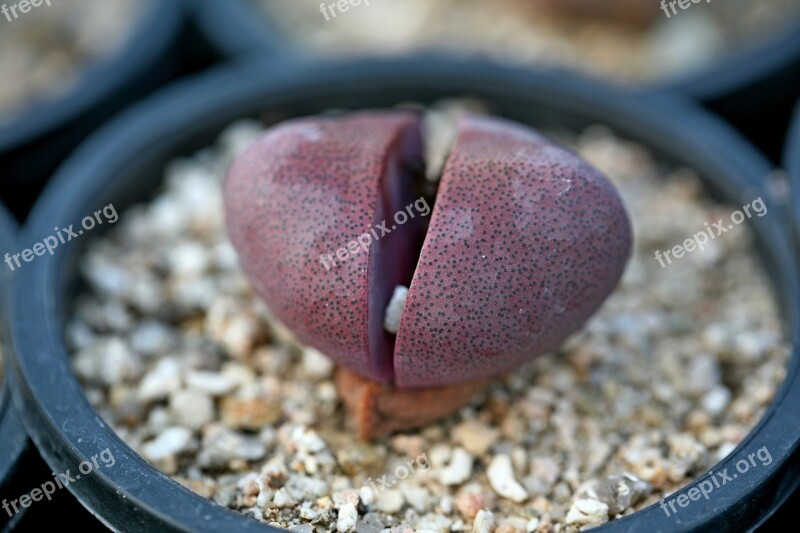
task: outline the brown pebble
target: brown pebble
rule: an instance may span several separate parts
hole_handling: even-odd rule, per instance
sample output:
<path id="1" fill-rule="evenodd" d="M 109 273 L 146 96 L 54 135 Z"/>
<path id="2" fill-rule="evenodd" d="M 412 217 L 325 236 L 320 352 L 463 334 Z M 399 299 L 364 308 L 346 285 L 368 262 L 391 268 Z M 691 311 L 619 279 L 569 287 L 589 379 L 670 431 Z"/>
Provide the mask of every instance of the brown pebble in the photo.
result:
<path id="1" fill-rule="evenodd" d="M 346 446 L 336 447 L 336 454 L 337 462 L 345 474 L 352 476 L 362 473 L 367 473 L 373 475 L 377 475 L 384 469 L 386 457 L 386 452 L 385 447 L 371 446 L 362 442 L 356 442 L 350 441 Z"/>
<path id="2" fill-rule="evenodd" d="M 461 515 L 470 520 L 474 519 L 479 511 L 486 506 L 486 500 L 482 495 L 469 492 L 463 492 L 455 498 L 455 506 Z"/>
<path id="3" fill-rule="evenodd" d="M 249 398 L 227 397 L 222 399 L 220 407 L 222 421 L 229 427 L 236 429 L 241 429 L 257 431 L 268 425 L 273 425 L 281 419 L 283 409 L 279 403 L 261 398 Z"/>

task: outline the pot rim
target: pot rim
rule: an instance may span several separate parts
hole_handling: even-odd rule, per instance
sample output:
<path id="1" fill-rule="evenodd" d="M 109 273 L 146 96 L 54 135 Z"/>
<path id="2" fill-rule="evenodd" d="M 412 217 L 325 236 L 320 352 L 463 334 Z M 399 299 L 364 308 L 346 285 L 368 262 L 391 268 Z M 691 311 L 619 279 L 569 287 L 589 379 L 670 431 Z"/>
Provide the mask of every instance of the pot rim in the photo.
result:
<path id="1" fill-rule="evenodd" d="M 0 127 L 0 154 L 9 152 L 51 133 L 100 105 L 108 98 L 124 89 L 146 74 L 151 65 L 167 51 L 183 23 L 183 8 L 180 2 L 169 0 L 149 0 L 150 4 L 139 15 L 139 19 L 117 53 L 104 57 L 83 69 L 79 75 L 79 80 L 71 90 L 62 97 L 52 100 L 37 101 L 19 111 L 10 122 Z"/>
<path id="2" fill-rule="evenodd" d="M 791 187 L 792 203 L 791 209 L 794 225 L 796 241 L 800 248 L 800 100 L 798 100 L 788 134 L 784 150 L 784 165 L 789 174 Z"/>
<path id="3" fill-rule="evenodd" d="M 714 468 L 731 468 L 742 452 L 754 449 L 756 440 L 769 447 L 776 465 L 749 474 L 747 487 L 740 483 L 737 490 L 715 494 L 713 501 L 681 510 L 680 516 L 666 518 L 656 504 L 604 526 L 622 531 L 693 529 L 704 527 L 739 528 L 745 519 L 754 520 L 776 502 L 794 481 L 783 476 L 796 462 L 800 437 L 784 429 L 800 425 L 799 281 L 797 259 L 787 248 L 786 216 L 760 182 L 772 166 L 737 133 L 690 102 L 674 96 L 636 95 L 569 72 L 512 68 L 478 60 L 428 55 L 406 58 L 305 62 L 250 61 L 226 66 L 172 86 L 121 115 L 89 139 L 58 172 L 34 208 L 22 236 L 24 242 L 34 242 L 51 233 L 53 224 L 79 220 L 124 187 L 124 169 L 156 167 L 179 154 L 178 143 L 192 137 L 195 146 L 202 146 L 192 134 L 210 129 L 218 133 L 223 125 L 270 108 L 293 104 L 296 115 L 321 111 L 313 98 L 334 98 L 334 107 L 377 107 L 388 98 L 392 103 L 468 94 L 491 101 L 500 112 L 530 123 L 536 117 L 530 108 L 562 118 L 606 123 L 621 135 L 632 136 L 660 155 L 687 162 L 725 194 L 727 200 L 741 206 L 760 193 L 773 216 L 750 220 L 771 268 L 793 352 L 786 378 L 766 414 L 734 451 Z M 21 269 L 15 286 L 13 323 L 15 398 L 35 442 L 52 469 L 70 468 L 102 447 L 111 446 L 117 462 L 114 468 L 101 471 L 68 488 L 110 527 L 130 528 L 132 523 L 179 530 L 210 531 L 236 528 L 262 531 L 265 526 L 195 495 L 152 467 L 121 440 L 93 410 L 70 366 L 62 332 L 63 270 L 76 249 L 44 256 Z M 696 485 L 705 473 L 680 492 Z"/>
<path id="4" fill-rule="evenodd" d="M 29 447 L 28 436 L 12 402 L 8 380 L 11 374 L 6 367 L 0 387 L 0 444 L 0 487 L 5 488 L 10 484 L 19 470 L 21 459 Z M 4 206 L 0 203 L 0 252 L 14 251 L 18 229 L 16 221 L 6 210 Z M 9 321 L 10 273 L 3 264 L 0 276 L 0 321 L 2 325 L 2 335 L 5 340 L 9 339 L 10 319 Z M 0 525 L 6 522 L 5 516 L 0 516 Z M 9 358 L 9 354 L 4 354 L 5 359 Z M 4 361 L 4 366 L 8 367 L 8 362 Z"/>

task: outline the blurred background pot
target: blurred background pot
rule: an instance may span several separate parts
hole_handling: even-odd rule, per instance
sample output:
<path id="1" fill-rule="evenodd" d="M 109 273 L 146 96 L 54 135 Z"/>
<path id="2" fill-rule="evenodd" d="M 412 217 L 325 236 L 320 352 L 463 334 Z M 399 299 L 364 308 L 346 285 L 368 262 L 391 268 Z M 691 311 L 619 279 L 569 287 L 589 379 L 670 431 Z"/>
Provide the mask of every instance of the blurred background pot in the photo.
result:
<path id="1" fill-rule="evenodd" d="M 694 74 L 690 74 L 667 83 L 660 90 L 673 90 L 687 95 L 701 102 L 710 109 L 728 120 L 774 161 L 779 161 L 793 105 L 800 92 L 800 19 L 796 19 L 787 30 L 763 38 L 763 42 Z"/>
<path id="2" fill-rule="evenodd" d="M 696 170 L 719 196 L 739 206 L 760 194 L 774 215 L 750 221 L 783 312 L 786 335 L 796 343 L 785 381 L 759 425 L 715 469 L 732 468 L 738 453 L 765 445 L 772 451 L 773 467 L 761 470 L 710 500 L 681 510 L 681 517 L 668 517 L 655 505 L 609 524 L 606 528 L 623 531 L 659 531 L 709 529 L 736 531 L 770 513 L 797 484 L 800 413 L 799 354 L 796 347 L 800 328 L 797 258 L 789 252 L 786 219 L 763 188 L 762 180 L 771 168 L 768 162 L 739 136 L 688 102 L 668 97 L 638 97 L 574 75 L 503 67 L 480 61 L 429 56 L 401 59 L 274 63 L 257 61 L 233 65 L 176 85 L 126 112 L 98 132 L 65 163 L 36 206 L 23 233 L 23 242 L 34 242 L 57 225 L 63 227 L 112 202 L 119 211 L 150 196 L 161 180 L 164 167 L 173 159 L 209 145 L 227 125 L 240 118 L 285 117 L 313 114 L 332 108 L 351 109 L 391 106 L 399 102 L 429 103 L 445 97 L 469 95 L 487 103 L 494 113 L 542 128 L 577 129 L 599 122 L 645 145 L 665 161 L 682 163 Z M 66 245 L 55 254 L 40 257 L 20 271 L 14 297 L 15 398 L 34 441 L 51 468 L 61 472 L 107 447 L 112 450 L 117 464 L 68 487 L 79 500 L 114 530 L 241 531 L 262 530 L 265 526 L 199 497 L 155 469 L 125 444 L 92 408 L 72 370 L 63 330 L 77 278 L 77 263 L 91 235 Z"/>
<path id="3" fill-rule="evenodd" d="M 3 170 L 3 178 L 0 182 L 0 197 L 6 200 L 9 209 L 20 219 L 24 218 L 42 186 L 65 157 L 94 129 L 120 109 L 176 76 L 181 72 L 180 55 L 176 51 L 184 20 L 184 5 L 172 0 L 148 0 L 133 4 L 134 18 L 117 50 L 106 56 L 99 55 L 76 67 L 72 84 L 53 95 L 50 85 L 63 81 L 64 73 L 54 75 L 52 80 L 39 80 L 36 84 L 43 92 L 31 100 L 16 102 L 20 94 L 7 94 L 9 110 L 3 111 L 0 122 L 0 166 Z M 81 24 L 74 19 L 82 17 L 74 5 L 43 4 L 27 14 L 18 13 L 19 19 L 7 22 L 4 16 L 0 21 L 4 25 L 16 24 L 16 30 L 36 21 L 34 17 L 47 16 L 56 29 L 44 30 L 39 25 L 23 30 L 32 40 L 36 34 L 42 40 L 59 39 L 44 47 L 57 57 L 30 58 L 30 65 L 25 63 L 28 52 L 19 43 L 5 49 L 6 59 L 10 64 L 24 63 L 18 67 L 20 75 L 31 76 L 28 81 L 33 85 L 33 64 L 42 69 L 45 61 L 64 61 L 58 46 L 64 44 L 57 31 L 62 18 L 72 24 Z M 103 33 L 91 46 L 103 50 L 109 37 Z M 7 89 L 12 83 L 22 83 L 6 71 L 7 78 L 3 82 Z M 77 48 L 86 36 L 79 33 L 73 36 Z M 111 33 L 101 25 L 100 31 Z M 68 52 L 79 56 L 83 52 Z"/>
<path id="4" fill-rule="evenodd" d="M 293 46 L 279 35 L 278 28 L 273 25 L 268 18 L 261 17 L 248 1 L 204 0 L 186 0 L 190 7 L 194 23 L 200 37 L 207 45 L 210 52 L 220 59 L 232 59 L 252 53 L 266 57 L 279 57 L 287 53 L 294 53 Z"/>
<path id="5" fill-rule="evenodd" d="M 629 83 L 647 92 L 677 92 L 699 101 L 731 122 L 772 159 L 778 161 L 788 121 L 788 113 L 800 91 L 800 11 L 786 11 L 778 3 L 768 5 L 780 13 L 781 27 L 774 29 L 754 21 L 757 31 L 724 46 L 726 52 L 686 69 L 670 66 L 678 56 L 694 60 L 721 46 L 719 36 L 708 28 L 707 5 L 698 5 L 669 17 L 655 3 L 635 12 L 639 15 L 615 17 L 621 25 L 612 27 L 609 38 L 591 47 L 598 58 L 583 60 L 586 68 L 605 63 L 607 54 L 629 54 L 645 47 L 620 41 L 632 27 L 655 20 L 659 28 L 656 40 L 662 52 L 649 60 L 629 61 L 669 70 L 661 77 Z M 436 28 L 448 28 L 462 18 L 443 2 L 430 4 L 430 12 L 424 10 L 429 4 L 379 6 L 387 10 L 368 20 L 369 10 L 378 9 L 374 4 L 354 6 L 334 20 L 329 12 L 325 17 L 316 3 L 288 5 L 279 1 L 253 0 L 189 0 L 200 32 L 220 56 L 230 58 L 249 53 L 277 58 L 292 54 L 312 54 L 320 51 L 327 56 L 356 48 L 357 55 L 408 51 L 406 41 L 423 41 L 410 38 L 426 16 L 438 16 Z M 558 42 L 549 45 L 533 40 L 528 48 L 543 48 L 544 52 L 527 53 L 524 47 L 492 56 L 515 64 L 529 61 L 528 55 L 554 56 L 556 65 L 561 64 L 560 55 L 572 57 L 569 61 L 575 62 L 574 52 L 564 52 Z M 512 17 L 510 22 L 494 18 L 490 26 L 487 16 L 476 17 L 480 25 L 471 34 L 503 38 L 518 29 Z M 581 0 L 542 0 L 543 4 L 560 6 L 565 10 L 581 13 L 596 24 L 608 21 L 609 16 L 592 16 L 595 3 Z M 342 22 L 350 24 L 349 35 L 339 44 L 335 38 L 318 39 L 315 33 L 330 30 Z M 568 25 L 570 38 L 579 41 L 597 30 L 593 27 L 580 32 L 581 26 L 573 21 Z M 360 35 L 372 32 L 385 37 L 381 45 L 357 44 Z M 625 3 L 644 4 L 641 0 L 612 0 L 622 6 L 619 13 L 630 15 L 634 11 Z M 460 48 L 452 36 L 434 44 L 451 44 L 448 49 Z M 530 6 L 531 0 L 518 0 L 519 10 Z M 737 24 L 746 24 L 750 17 L 740 13 Z M 480 3 L 462 2 L 465 12 Z M 483 5 L 484 9 L 495 11 L 500 7 Z M 624 83 L 624 77 L 605 76 Z M 475 48 L 462 46 L 459 51 Z"/>

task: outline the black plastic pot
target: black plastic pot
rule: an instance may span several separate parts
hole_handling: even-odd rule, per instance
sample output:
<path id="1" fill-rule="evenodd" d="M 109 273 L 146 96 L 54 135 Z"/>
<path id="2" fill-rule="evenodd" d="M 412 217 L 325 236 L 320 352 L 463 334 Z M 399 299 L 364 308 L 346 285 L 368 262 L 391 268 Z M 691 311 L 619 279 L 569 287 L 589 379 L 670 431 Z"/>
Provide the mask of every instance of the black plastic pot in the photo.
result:
<path id="1" fill-rule="evenodd" d="M 186 0 L 191 7 L 193 18 L 200 34 L 220 57 L 230 59 L 254 53 L 267 57 L 276 57 L 293 52 L 288 40 L 282 39 L 277 28 L 270 22 L 268 18 L 257 12 L 255 7 L 250 2 L 237 0 Z"/>
<path id="2" fill-rule="evenodd" d="M 0 386 L 0 496 L 18 497 L 17 490 L 20 485 L 20 476 L 23 470 L 21 465 L 30 446 L 28 436 L 12 403 L 10 390 L 7 384 L 7 378 L 9 362 L 8 343 L 10 333 L 7 319 L 9 315 L 10 283 L 11 272 L 3 265 L 0 271 L 0 323 L 2 323 L 2 335 L 4 346 L 6 374 Z M 0 207 L 0 254 L 16 252 L 17 223 L 1 204 Z M 10 516 L 4 511 L 0 511 L 0 528 L 17 520 L 21 515 Z"/>
<path id="3" fill-rule="evenodd" d="M 46 181 L 69 153 L 94 129 L 120 109 L 155 89 L 176 76 L 181 68 L 179 56 L 176 51 L 185 16 L 183 3 L 172 0 L 151 0 L 151 4 L 142 14 L 123 49 L 118 53 L 99 62 L 82 73 L 81 80 L 69 94 L 60 99 L 36 104 L 10 123 L 0 128 L 0 166 L 3 170 L 3 178 L 0 182 L 0 196 L 19 219 L 23 219 Z"/>
<path id="4" fill-rule="evenodd" d="M 742 50 L 703 68 L 668 79 L 655 81 L 640 88 L 645 92 L 675 92 L 697 100 L 726 119 L 747 135 L 752 142 L 774 160 L 778 161 L 788 122 L 788 114 L 800 91 L 800 16 L 788 28 L 768 35 Z M 283 36 L 278 26 L 256 8 L 251 0 L 189 0 L 193 4 L 195 17 L 203 35 L 221 55 L 229 58 L 256 51 L 261 57 L 281 57 L 297 52 L 291 38 Z"/>
<path id="5" fill-rule="evenodd" d="M 793 121 L 788 135 L 784 151 L 784 167 L 789 173 L 792 190 L 792 202 L 791 209 L 798 246 L 800 246 L 800 99 L 794 113 Z"/>
<path id="6" fill-rule="evenodd" d="M 488 103 L 493 112 L 539 127 L 576 130 L 597 122 L 607 124 L 621 135 L 642 142 L 663 160 L 683 163 L 697 170 L 717 195 L 739 206 L 758 196 L 763 197 L 771 215 L 751 220 L 785 320 L 787 334 L 797 347 L 800 328 L 797 258 L 789 252 L 786 218 L 761 185 L 771 166 L 737 134 L 686 101 L 663 97 L 638 97 L 576 76 L 506 68 L 482 62 L 430 56 L 419 58 L 304 64 L 240 63 L 174 86 L 122 115 L 95 135 L 64 165 L 34 209 L 23 234 L 24 242 L 35 242 L 51 232 L 54 224 L 64 227 L 112 201 L 118 210 L 148 197 L 160 181 L 166 162 L 208 145 L 230 122 L 243 117 L 305 115 L 332 108 L 382 107 L 408 101 L 429 102 L 445 97 L 469 95 Z M 107 446 L 113 450 L 117 465 L 68 486 L 84 504 L 116 530 L 261 531 L 260 525 L 193 494 L 153 468 L 121 441 L 92 409 L 70 367 L 62 332 L 76 281 L 76 264 L 91 235 L 65 245 L 53 256 L 43 255 L 20 271 L 16 286 L 13 338 L 17 358 L 14 397 L 33 439 L 50 466 L 62 472 Z M 753 471 L 746 481 L 717 492 L 711 500 L 682 509 L 678 517 L 668 517 L 656 505 L 613 523 L 607 528 L 620 531 L 670 531 L 714 528 L 719 531 L 738 531 L 769 514 L 797 483 L 800 413 L 800 352 L 795 349 L 787 377 L 766 415 L 731 456 L 715 467 L 732 469 L 735 459 L 764 445 L 773 455 L 773 467 Z"/>
<path id="7" fill-rule="evenodd" d="M 764 38 L 758 43 L 696 72 L 656 85 L 655 89 L 661 91 L 675 91 L 693 98 L 726 119 L 741 131 L 759 148 L 774 161 L 780 161 L 782 147 L 792 108 L 800 92 L 800 16 L 788 28 Z"/>

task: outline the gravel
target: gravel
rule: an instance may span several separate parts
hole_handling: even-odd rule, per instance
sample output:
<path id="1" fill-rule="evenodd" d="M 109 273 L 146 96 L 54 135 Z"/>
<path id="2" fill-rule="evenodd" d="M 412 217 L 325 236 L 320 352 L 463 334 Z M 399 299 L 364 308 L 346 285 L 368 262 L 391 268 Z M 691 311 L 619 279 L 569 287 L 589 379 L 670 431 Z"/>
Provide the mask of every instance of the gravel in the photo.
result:
<path id="1" fill-rule="evenodd" d="M 333 365 L 316 350 L 300 345 L 253 293 L 224 232 L 220 185 L 230 160 L 261 128 L 249 122 L 231 125 L 218 144 L 169 166 L 162 187 L 151 201 L 127 209 L 111 232 L 90 242 L 80 270 L 85 284 L 67 331 L 74 367 L 97 410 L 132 448 L 191 490 L 262 522 L 302 531 L 554 531 L 575 531 L 634 512 L 687 484 L 740 442 L 761 417 L 784 377 L 788 354 L 775 301 L 755 253 L 749 228 L 743 224 L 662 269 L 653 252 L 672 247 L 738 207 L 717 204 L 706 196 L 693 170 L 657 163 L 645 147 L 618 137 L 601 125 L 564 139 L 619 185 L 635 229 L 635 252 L 619 287 L 582 331 L 569 338 L 557 353 L 541 357 L 491 385 L 454 416 L 420 430 L 369 443 L 360 442 L 350 428 L 332 380 Z"/>
<path id="2" fill-rule="evenodd" d="M 477 53 L 512 62 L 566 66 L 622 80 L 646 80 L 655 79 L 697 68 L 763 37 L 775 34 L 800 13 L 800 0 L 721 0 L 709 3 L 693 4 L 669 18 L 658 8 L 651 26 L 638 29 L 602 21 L 555 16 L 545 8 L 540 0 L 499 0 L 488 2 L 473 0 L 378 0 L 352 7 L 327 21 L 316 2 L 286 2 L 279 0 L 254 0 L 263 13 L 271 19 L 283 33 L 307 50 L 326 55 L 400 53 L 427 47 L 441 47 L 452 51 Z"/>
<path id="3" fill-rule="evenodd" d="M 125 43 L 139 16 L 150 0 L 53 0 L 50 6 L 44 3 L 37 7 L 31 7 L 28 13 L 17 11 L 18 19 L 0 14 L 0 71 L 3 75 L 3 81 L 0 85 L 0 125 L 15 118 L 18 112 L 31 108 L 36 102 L 57 99 L 74 90 L 86 68 L 116 53 Z"/>

